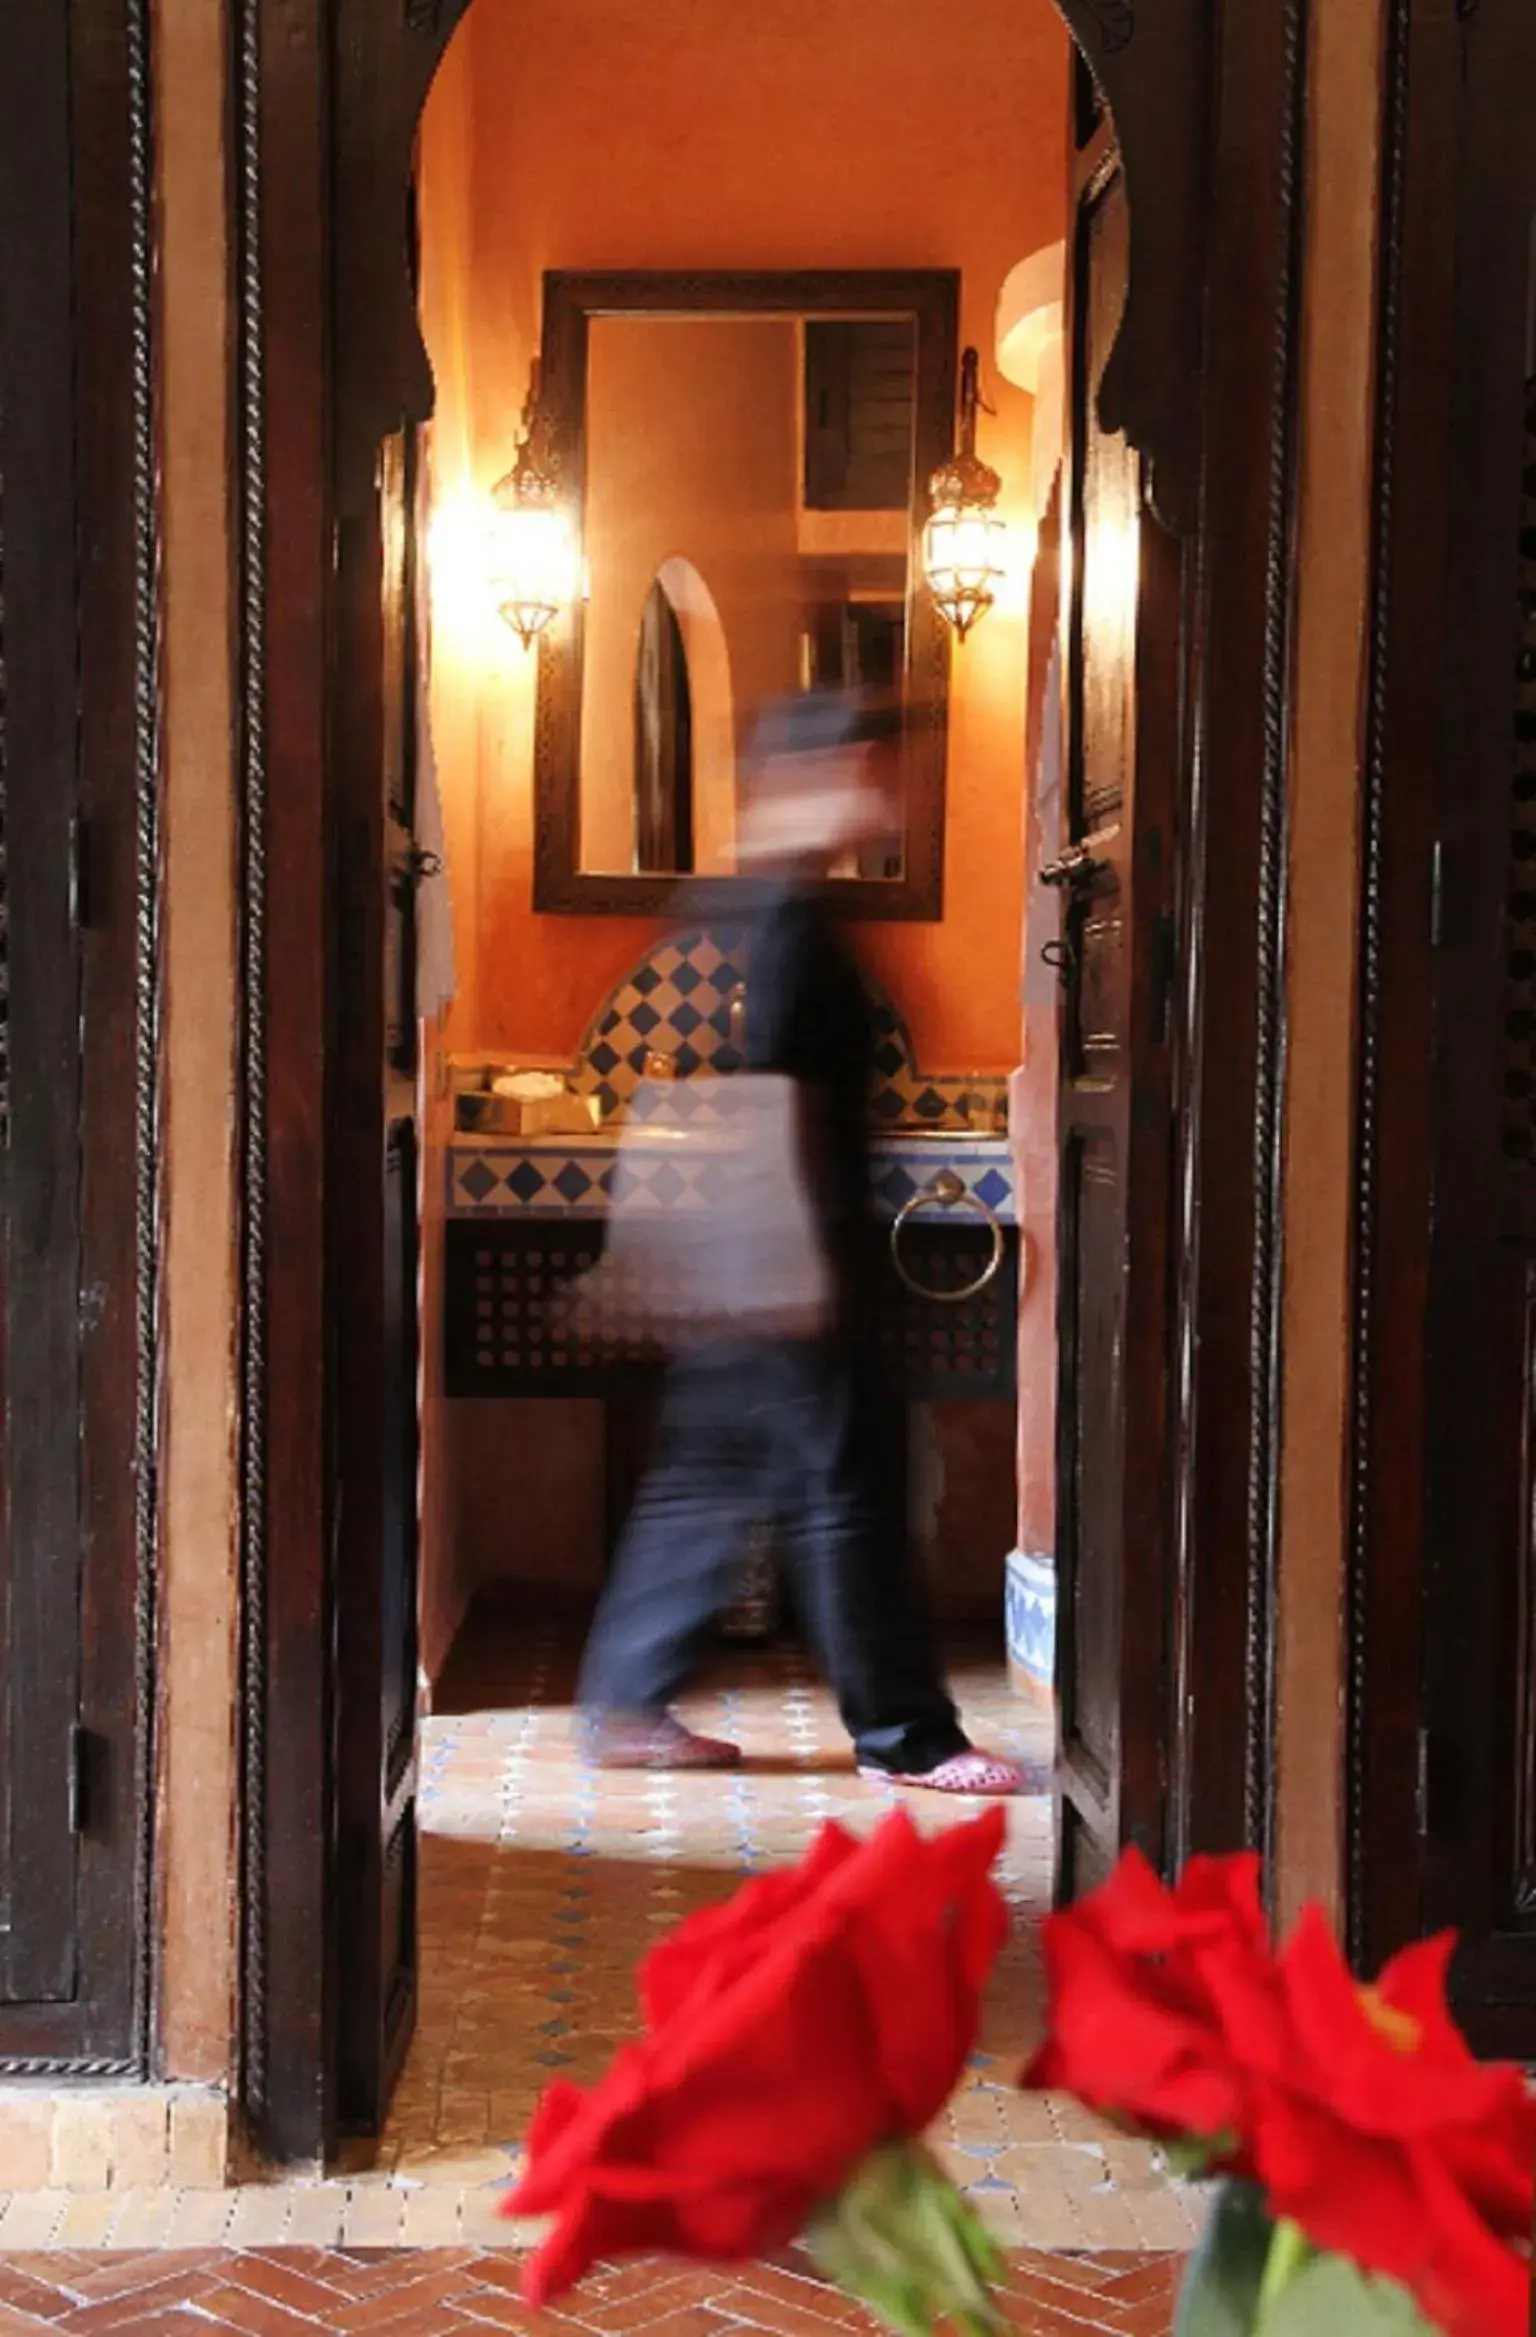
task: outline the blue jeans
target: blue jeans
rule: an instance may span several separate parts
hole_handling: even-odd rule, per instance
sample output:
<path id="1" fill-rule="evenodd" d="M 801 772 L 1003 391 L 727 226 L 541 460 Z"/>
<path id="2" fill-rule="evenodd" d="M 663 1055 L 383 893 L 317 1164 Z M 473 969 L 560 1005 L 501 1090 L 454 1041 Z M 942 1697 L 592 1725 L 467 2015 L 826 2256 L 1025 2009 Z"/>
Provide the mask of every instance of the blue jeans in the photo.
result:
<path id="1" fill-rule="evenodd" d="M 888 1483 L 904 1449 L 898 1436 L 882 1461 L 880 1411 L 856 1353 L 840 1344 L 747 1342 L 702 1347 L 675 1360 L 668 1373 L 655 1459 L 637 1497 L 586 1649 L 578 1694 L 587 1713 L 640 1714 L 663 1710 L 682 1687 L 735 1587 L 748 1532 L 762 1517 L 772 1518 L 787 1591 L 831 1686 L 862 1766 L 921 1772 L 966 1748 L 912 1571 L 907 1541 L 905 1487 Z"/>

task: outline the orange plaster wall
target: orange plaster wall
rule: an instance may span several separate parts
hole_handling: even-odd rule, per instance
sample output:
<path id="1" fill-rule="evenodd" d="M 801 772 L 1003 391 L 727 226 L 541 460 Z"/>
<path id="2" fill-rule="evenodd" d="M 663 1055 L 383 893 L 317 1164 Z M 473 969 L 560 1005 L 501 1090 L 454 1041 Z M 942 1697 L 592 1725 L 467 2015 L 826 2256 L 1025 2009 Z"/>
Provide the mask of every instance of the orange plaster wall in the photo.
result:
<path id="1" fill-rule="evenodd" d="M 999 413 L 983 420 L 981 452 L 1005 474 L 1005 507 L 1026 508 L 1033 400 L 997 379 L 990 365 L 997 291 L 1011 266 L 1063 233 L 1066 39 L 1048 0 L 974 0 L 958 33 L 948 1 L 784 0 L 746 14 L 724 0 L 659 11 L 650 0 L 590 0 L 555 10 L 512 0 L 475 0 L 430 97 L 422 125 L 424 316 L 440 392 L 433 461 L 444 496 L 483 492 L 509 464 L 539 324 L 542 273 L 549 268 L 959 267 L 963 273 L 962 336 L 982 349 L 984 387 Z M 438 591 L 433 705 L 455 887 L 462 994 L 447 1036 L 457 1046 L 544 1054 L 570 1051 L 599 997 L 627 970 L 654 928 L 640 921 L 536 918 L 530 909 L 532 662 L 490 613 Z M 953 660 L 946 916 L 942 925 L 863 927 L 867 957 L 906 1013 L 926 1068 L 1005 1070 L 1017 1063 L 1027 583 L 1018 585 Z"/>

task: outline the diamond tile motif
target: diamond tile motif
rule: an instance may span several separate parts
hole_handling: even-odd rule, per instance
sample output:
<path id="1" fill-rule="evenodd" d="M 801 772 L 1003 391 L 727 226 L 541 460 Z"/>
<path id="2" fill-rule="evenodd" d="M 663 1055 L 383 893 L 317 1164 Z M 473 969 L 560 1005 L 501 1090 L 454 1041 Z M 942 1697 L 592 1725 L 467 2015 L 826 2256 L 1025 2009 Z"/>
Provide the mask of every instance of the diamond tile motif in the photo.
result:
<path id="1" fill-rule="evenodd" d="M 733 1012 L 740 989 L 751 990 L 746 940 L 740 929 L 722 928 L 712 934 L 701 931 L 681 935 L 651 949 L 598 1010 L 575 1060 L 574 1083 L 581 1092 L 596 1095 L 604 1118 L 623 1108 L 644 1076 L 647 1058 L 653 1051 L 671 1055 L 685 1078 L 696 1071 L 740 1068 L 740 1051 L 733 1043 Z M 871 1002 L 878 1039 L 875 1111 L 883 1122 L 913 1121 L 1003 1133 L 1007 1129 L 1006 1081 L 995 1075 L 926 1076 L 918 1070 L 906 1026 L 891 999 L 872 989 Z"/>

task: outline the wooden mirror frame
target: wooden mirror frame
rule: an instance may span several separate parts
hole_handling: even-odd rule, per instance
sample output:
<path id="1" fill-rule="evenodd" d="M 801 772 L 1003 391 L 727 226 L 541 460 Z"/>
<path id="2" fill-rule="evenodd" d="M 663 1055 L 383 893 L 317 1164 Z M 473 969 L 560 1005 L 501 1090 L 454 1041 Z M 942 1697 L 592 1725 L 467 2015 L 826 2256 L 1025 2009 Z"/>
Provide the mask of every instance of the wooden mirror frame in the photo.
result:
<path id="1" fill-rule="evenodd" d="M 549 273 L 545 274 L 540 375 L 544 408 L 565 477 L 585 507 L 588 332 L 594 316 L 912 315 L 917 332 L 904 689 L 924 718 L 909 731 L 903 870 L 899 879 L 837 878 L 828 887 L 842 914 L 865 919 L 937 921 L 942 917 L 950 648 L 950 631 L 920 582 L 927 479 L 954 449 L 960 279 L 957 270 L 878 271 Z M 729 913 L 740 878 L 582 870 L 580 863 L 582 610 L 539 637 L 534 765 L 535 835 L 533 905 L 540 912 L 593 915 L 664 915 L 681 885 L 702 907 Z"/>

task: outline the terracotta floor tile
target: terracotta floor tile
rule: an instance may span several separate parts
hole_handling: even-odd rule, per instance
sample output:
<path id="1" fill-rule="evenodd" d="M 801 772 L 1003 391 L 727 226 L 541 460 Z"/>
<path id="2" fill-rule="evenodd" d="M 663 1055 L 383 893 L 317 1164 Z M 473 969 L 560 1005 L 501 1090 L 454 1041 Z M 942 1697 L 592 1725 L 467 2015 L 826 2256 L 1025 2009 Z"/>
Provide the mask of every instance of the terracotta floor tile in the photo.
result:
<path id="1" fill-rule="evenodd" d="M 481 2287 L 465 2292 L 459 2301 L 459 2309 L 472 2321 L 485 2328 L 518 2332 L 520 2337 L 536 2337 L 536 2332 L 549 2330 L 549 2317 L 535 2312 L 503 2289 Z"/>
<path id="2" fill-rule="evenodd" d="M 316 2324 L 312 2318 L 295 2314 L 282 2306 L 240 2287 L 229 2285 L 212 2289 L 199 2301 L 202 2307 L 217 2323 L 246 2333 L 249 2337 L 312 2337 Z"/>
<path id="3" fill-rule="evenodd" d="M 422 1993 L 417 2031 L 385 2135 L 352 2151 L 336 2177 L 253 2186 L 223 2196 L 223 2249 L 161 2246 L 188 2195 L 126 2194 L 112 2226 L 138 2243 L 116 2251 L 47 2243 L 69 2229 L 63 2194 L 0 2201 L 0 2227 L 26 2240 L 28 2252 L 0 2258 L 0 2329 L 113 2337 L 118 2329 L 197 2337 L 435 2337 L 506 2329 L 530 2337 L 868 2337 L 870 2320 L 819 2280 L 799 2250 L 770 2265 L 714 2271 L 646 2261 L 602 2268 L 554 2313 L 532 2314 L 519 2300 L 515 2232 L 495 2212 L 538 2095 L 554 2076 L 591 2084 L 638 2023 L 634 1966 L 660 1931 L 726 1896 L 742 1877 L 798 1858 L 827 1815 L 866 1835 L 894 1800 L 855 1778 L 831 1702 L 790 1652 L 735 1654 L 686 1701 L 694 1725 L 737 1736 L 749 1763 L 729 1777 L 592 1779 L 573 1760 L 570 1717 L 575 1643 L 537 1630 L 470 1625 L 424 1733 L 422 1799 Z M 1146 2154 L 1069 2103 L 1021 2096 L 1012 2082 L 1036 2036 L 1043 1990 L 1037 1941 L 1051 1876 L 1050 1716 L 1013 1698 L 995 1653 L 962 1654 L 952 1676 L 975 1735 L 1026 1763 L 1043 1790 L 1012 1805 L 999 1879 L 1014 1920 L 983 2021 L 982 2049 L 935 2141 L 1013 2252 L 1005 2307 L 1020 2337 L 1165 2337 L 1191 2203 Z M 1145 2241 L 1138 2253 L 1074 2254 L 1086 2222 Z M 924 1829 L 964 1820 L 973 1805 L 908 1796 Z"/>

